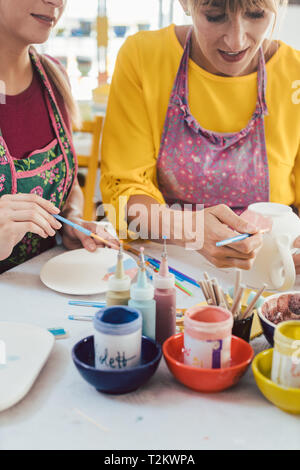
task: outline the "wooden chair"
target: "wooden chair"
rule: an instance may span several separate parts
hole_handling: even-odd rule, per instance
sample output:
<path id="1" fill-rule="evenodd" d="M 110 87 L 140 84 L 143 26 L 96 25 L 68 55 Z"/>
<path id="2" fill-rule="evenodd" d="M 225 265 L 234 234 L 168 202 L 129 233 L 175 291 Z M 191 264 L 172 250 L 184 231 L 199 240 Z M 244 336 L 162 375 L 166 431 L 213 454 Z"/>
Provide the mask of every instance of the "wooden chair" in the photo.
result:
<path id="1" fill-rule="evenodd" d="M 74 132 L 88 133 L 92 134 L 91 154 L 87 156 L 83 155 L 77 155 L 78 163 L 79 168 L 87 168 L 87 174 L 85 178 L 84 186 L 82 188 L 84 196 L 84 205 L 83 220 L 95 220 L 95 207 L 94 200 L 97 172 L 100 160 L 100 140 L 104 117 L 100 116 L 96 116 L 93 121 L 84 121 L 80 129 L 74 129 Z"/>

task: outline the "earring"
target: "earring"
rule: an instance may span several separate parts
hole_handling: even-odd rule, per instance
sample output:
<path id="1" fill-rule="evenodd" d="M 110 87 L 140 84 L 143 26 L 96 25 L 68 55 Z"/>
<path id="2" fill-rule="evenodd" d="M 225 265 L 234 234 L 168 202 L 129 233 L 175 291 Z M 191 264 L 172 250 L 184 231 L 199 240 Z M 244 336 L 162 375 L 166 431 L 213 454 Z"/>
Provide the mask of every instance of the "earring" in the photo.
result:
<path id="1" fill-rule="evenodd" d="M 191 14 L 189 10 L 186 10 L 185 13 L 186 16 L 191 16 Z"/>

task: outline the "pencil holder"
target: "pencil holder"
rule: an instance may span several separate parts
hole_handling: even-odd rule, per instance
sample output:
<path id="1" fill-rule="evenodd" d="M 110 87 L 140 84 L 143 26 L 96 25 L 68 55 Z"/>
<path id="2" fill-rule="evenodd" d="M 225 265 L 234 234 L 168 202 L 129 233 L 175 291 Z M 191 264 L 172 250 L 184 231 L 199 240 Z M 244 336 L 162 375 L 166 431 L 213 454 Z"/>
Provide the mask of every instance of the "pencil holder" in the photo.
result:
<path id="1" fill-rule="evenodd" d="M 232 332 L 233 335 L 238 337 L 244 340 L 249 343 L 250 339 L 251 332 L 254 315 L 254 313 L 249 317 L 245 319 L 234 319 L 233 327 Z"/>

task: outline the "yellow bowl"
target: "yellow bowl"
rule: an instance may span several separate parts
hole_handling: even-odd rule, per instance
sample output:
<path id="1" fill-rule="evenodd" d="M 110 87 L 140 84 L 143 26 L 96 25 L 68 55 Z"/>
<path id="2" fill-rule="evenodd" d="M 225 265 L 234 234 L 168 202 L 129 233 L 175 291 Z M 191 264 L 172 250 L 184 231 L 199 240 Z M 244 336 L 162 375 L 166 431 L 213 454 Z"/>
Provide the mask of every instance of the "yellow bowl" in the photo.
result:
<path id="1" fill-rule="evenodd" d="M 271 348 L 258 354 L 254 359 L 252 363 L 252 370 L 258 387 L 265 397 L 276 406 L 286 412 L 296 414 L 300 414 L 300 389 L 292 388 L 287 388 L 280 386 L 272 381 L 270 380 L 272 366 L 273 348 Z"/>

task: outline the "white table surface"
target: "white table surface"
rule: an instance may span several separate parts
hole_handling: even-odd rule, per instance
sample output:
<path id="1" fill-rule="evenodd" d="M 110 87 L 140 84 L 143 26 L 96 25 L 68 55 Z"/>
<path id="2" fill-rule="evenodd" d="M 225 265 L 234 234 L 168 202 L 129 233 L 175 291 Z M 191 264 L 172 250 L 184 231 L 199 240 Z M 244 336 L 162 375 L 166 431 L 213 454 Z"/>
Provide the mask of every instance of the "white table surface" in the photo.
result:
<path id="1" fill-rule="evenodd" d="M 75 368 L 71 358 L 71 347 L 80 339 L 93 333 L 91 323 L 67 320 L 67 314 L 87 312 L 87 308 L 71 307 L 66 303 L 70 297 L 50 290 L 41 283 L 39 275 L 42 266 L 47 260 L 63 251 L 62 247 L 58 247 L 0 276 L 0 321 L 28 322 L 45 328 L 63 327 L 70 333 L 68 338 L 57 341 L 47 363 L 32 388 L 24 399 L 13 407 L 0 414 L 0 449 L 162 449 L 300 449 L 300 417 L 288 414 L 276 408 L 263 397 L 255 383 L 251 368 L 236 386 L 223 392 L 214 394 L 203 394 L 192 391 L 176 381 L 168 370 L 163 358 L 157 372 L 145 386 L 131 394 L 115 396 L 101 394 L 83 380 Z M 230 270 L 225 273 L 217 272 L 204 263 L 201 256 L 175 247 L 169 247 L 169 261 L 171 265 L 199 279 L 205 270 L 219 279 L 224 288 L 233 283 L 233 274 Z M 178 291 L 178 307 L 193 305 L 203 299 L 198 289 L 191 287 L 196 296 L 190 297 Z M 269 347 L 263 336 L 251 342 L 256 352 Z M 152 244 L 150 252 L 158 257 L 162 247 Z M 96 300 L 104 298 L 100 295 L 85 298 Z"/>

